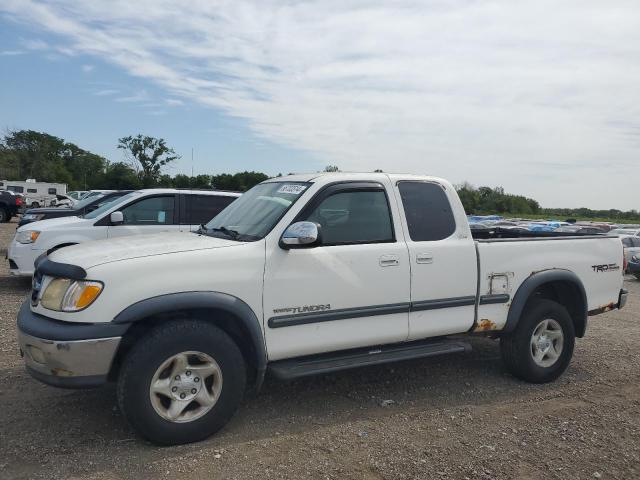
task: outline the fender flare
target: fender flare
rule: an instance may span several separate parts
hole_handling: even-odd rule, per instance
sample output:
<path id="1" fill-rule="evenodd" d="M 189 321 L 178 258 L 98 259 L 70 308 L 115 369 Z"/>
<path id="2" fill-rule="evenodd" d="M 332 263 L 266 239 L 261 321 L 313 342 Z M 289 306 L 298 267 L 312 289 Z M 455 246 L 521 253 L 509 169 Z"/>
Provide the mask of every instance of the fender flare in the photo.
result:
<path id="1" fill-rule="evenodd" d="M 503 332 L 510 333 L 515 329 L 527 302 L 535 290 L 539 287 L 545 284 L 558 281 L 571 283 L 577 288 L 583 307 L 579 313 L 584 325 L 583 331 L 576 331 L 576 336 L 580 337 L 584 335 L 588 313 L 588 306 L 586 292 L 583 284 L 579 277 L 572 271 L 560 269 L 551 269 L 534 273 L 522 282 L 514 297 L 509 310 L 506 323 Z"/>
<path id="2" fill-rule="evenodd" d="M 155 314 L 167 313 L 190 309 L 219 309 L 231 314 L 239 320 L 249 333 L 250 339 L 256 353 L 256 390 L 260 388 L 266 371 L 267 357 L 263 333 L 258 318 L 250 306 L 237 297 L 224 293 L 212 291 L 189 291 L 162 295 L 142 300 L 129 306 L 116 315 L 112 323 L 118 324 L 127 323 L 131 324 Z"/>

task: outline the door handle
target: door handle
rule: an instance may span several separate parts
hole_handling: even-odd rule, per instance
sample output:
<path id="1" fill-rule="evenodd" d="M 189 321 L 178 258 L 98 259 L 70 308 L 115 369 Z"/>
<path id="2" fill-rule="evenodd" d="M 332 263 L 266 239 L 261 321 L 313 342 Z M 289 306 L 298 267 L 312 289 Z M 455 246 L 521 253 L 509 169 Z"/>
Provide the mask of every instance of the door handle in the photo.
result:
<path id="1" fill-rule="evenodd" d="M 381 267 L 394 266 L 400 265 L 399 264 L 399 260 L 397 255 L 384 255 L 379 258 L 379 263 Z"/>
<path id="2" fill-rule="evenodd" d="M 433 263 L 433 255 L 429 253 L 418 253 L 416 256 L 416 263 L 421 264 L 429 264 Z"/>

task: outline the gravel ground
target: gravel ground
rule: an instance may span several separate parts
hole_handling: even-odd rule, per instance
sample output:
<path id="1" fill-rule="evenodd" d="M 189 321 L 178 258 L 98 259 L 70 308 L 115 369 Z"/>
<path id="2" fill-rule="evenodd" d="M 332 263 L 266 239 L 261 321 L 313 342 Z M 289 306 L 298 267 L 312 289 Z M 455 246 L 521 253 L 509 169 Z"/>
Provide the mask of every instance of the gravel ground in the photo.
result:
<path id="1" fill-rule="evenodd" d="M 497 341 L 474 337 L 472 354 L 414 361 L 306 379 L 286 384 L 268 378 L 260 395 L 247 399 L 234 419 L 216 436 L 201 443 L 177 447 L 157 448 L 137 438 L 117 410 L 113 386 L 89 391 L 65 391 L 39 384 L 24 372 L 16 345 L 15 316 L 29 289 L 29 280 L 9 277 L 6 261 L 0 267 L 0 477 L 4 479 L 40 478 L 107 479 L 179 478 L 202 479 L 278 479 L 282 478 L 355 479 L 550 479 L 640 479 L 640 358 L 636 350 L 640 339 L 640 282 L 629 276 L 625 284 L 632 294 L 627 308 L 592 318 L 586 338 L 578 341 L 572 365 L 562 378 L 549 385 L 530 385 L 508 375 L 501 364 Z M 0 256 L 4 254 L 15 228 L 14 224 L 0 224 Z"/>

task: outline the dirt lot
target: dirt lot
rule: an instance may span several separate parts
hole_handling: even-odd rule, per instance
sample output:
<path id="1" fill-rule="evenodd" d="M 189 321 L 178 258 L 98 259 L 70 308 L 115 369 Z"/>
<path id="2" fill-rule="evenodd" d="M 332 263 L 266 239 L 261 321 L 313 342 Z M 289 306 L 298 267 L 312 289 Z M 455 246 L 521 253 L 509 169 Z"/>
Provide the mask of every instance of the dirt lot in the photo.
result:
<path id="1" fill-rule="evenodd" d="M 481 338 L 473 339 L 474 352 L 465 356 L 442 357 L 305 379 L 287 385 L 268 378 L 260 395 L 247 399 L 234 420 L 217 436 L 199 444 L 159 449 L 137 438 L 117 410 L 113 387 L 89 391 L 67 391 L 40 385 L 24 372 L 16 345 L 15 316 L 29 289 L 29 280 L 8 277 L 7 262 L 1 261 L 0 272 L 0 477 L 4 479 L 31 478 L 133 479 L 155 478 L 223 479 L 227 478 L 410 479 L 488 479 L 492 478 L 547 479 L 640 478 L 640 322 L 640 282 L 629 276 L 626 283 L 631 295 L 627 309 L 592 318 L 586 338 L 578 341 L 572 366 L 557 383 L 539 386 L 517 381 L 503 370 L 496 341 Z M 16 224 L 0 224 L 0 254 L 3 258 Z"/>

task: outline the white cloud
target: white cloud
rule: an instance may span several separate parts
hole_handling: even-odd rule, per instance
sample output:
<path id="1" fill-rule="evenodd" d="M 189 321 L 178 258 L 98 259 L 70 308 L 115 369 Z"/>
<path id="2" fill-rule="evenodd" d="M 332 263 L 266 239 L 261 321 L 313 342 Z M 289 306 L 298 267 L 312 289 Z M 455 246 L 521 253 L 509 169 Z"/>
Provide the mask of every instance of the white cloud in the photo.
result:
<path id="1" fill-rule="evenodd" d="M 92 65 L 86 64 L 81 66 L 82 70 L 85 73 L 89 73 L 91 72 L 96 68 Z"/>
<path id="2" fill-rule="evenodd" d="M 149 100 L 149 96 L 146 90 L 142 89 L 130 95 L 123 97 L 116 98 L 116 102 L 144 102 Z"/>
<path id="3" fill-rule="evenodd" d="M 24 54 L 26 52 L 19 50 L 3 50 L 1 51 L 0 52 L 0 56 L 16 56 Z"/>
<path id="4" fill-rule="evenodd" d="M 171 98 L 169 98 L 165 100 L 166 105 L 171 106 L 180 106 L 184 105 L 184 102 L 182 100 Z"/>
<path id="5" fill-rule="evenodd" d="M 119 90 L 113 89 L 102 89 L 93 92 L 93 95 L 98 96 L 109 96 L 114 95 L 119 93 Z"/>
<path id="6" fill-rule="evenodd" d="M 0 8 L 18 20 L 44 28 L 64 39 L 56 47 L 96 56 L 164 88 L 168 95 L 218 108 L 233 116 L 243 118 L 259 137 L 314 153 L 319 161 L 297 169 L 310 171 L 330 162 L 344 169 L 427 172 L 479 184 L 503 185 L 508 191 L 530 195 L 549 205 L 637 208 L 637 162 L 640 131 L 640 12 L 635 1 L 568 0 L 563 2 L 498 0 L 491 2 L 461 0 L 388 2 L 383 0 L 257 1 L 198 1 L 185 8 L 181 2 L 165 0 L 115 0 L 111 2 L 0 0 Z M 134 95 L 119 101 L 143 101 Z"/>

